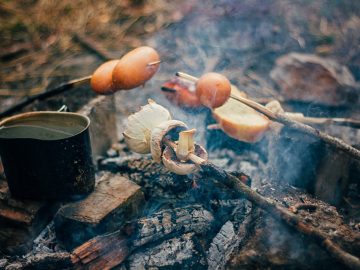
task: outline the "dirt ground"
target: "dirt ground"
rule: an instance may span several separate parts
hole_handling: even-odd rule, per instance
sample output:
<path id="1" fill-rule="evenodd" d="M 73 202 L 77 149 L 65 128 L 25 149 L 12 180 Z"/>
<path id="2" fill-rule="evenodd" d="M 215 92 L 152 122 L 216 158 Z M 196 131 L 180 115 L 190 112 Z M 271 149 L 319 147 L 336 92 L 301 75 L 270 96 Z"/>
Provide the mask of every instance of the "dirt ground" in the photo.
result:
<path id="1" fill-rule="evenodd" d="M 330 57 L 349 67 L 356 79 L 360 80 L 360 56 L 359 52 L 360 28 L 360 2 L 348 0 L 344 1 L 335 0 L 301 1 L 280 0 L 276 1 L 251 0 L 235 1 L 168 1 L 164 0 L 150 1 L 58 1 L 37 0 L 33 1 L 0 1 L 0 45 L 2 49 L 0 53 L 0 93 L 2 101 L 2 109 L 14 102 L 14 96 L 21 96 L 39 93 L 48 87 L 68 79 L 89 75 L 104 60 L 83 45 L 79 39 L 84 37 L 93 40 L 110 58 L 118 58 L 130 49 L 145 44 L 156 46 L 165 62 L 153 83 L 157 86 L 169 77 L 174 70 L 184 69 L 198 75 L 205 71 L 213 70 L 222 72 L 234 82 L 245 86 L 245 90 L 262 95 L 273 94 L 263 91 L 269 80 L 268 74 L 277 56 L 292 51 L 314 53 Z M 255 81 L 251 87 L 247 87 L 248 81 Z"/>

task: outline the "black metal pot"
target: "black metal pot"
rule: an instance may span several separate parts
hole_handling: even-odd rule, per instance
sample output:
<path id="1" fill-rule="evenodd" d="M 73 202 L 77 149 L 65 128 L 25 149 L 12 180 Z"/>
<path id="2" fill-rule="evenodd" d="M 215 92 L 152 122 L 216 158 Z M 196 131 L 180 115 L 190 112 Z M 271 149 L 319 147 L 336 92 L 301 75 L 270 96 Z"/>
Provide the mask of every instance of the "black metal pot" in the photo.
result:
<path id="1" fill-rule="evenodd" d="M 65 199 L 87 194 L 93 190 L 95 182 L 95 171 L 92 161 L 90 139 L 88 130 L 90 123 L 90 119 L 79 114 L 64 112 L 29 112 L 8 118 L 0 123 L 0 154 L 10 191 L 14 197 L 33 199 Z"/>

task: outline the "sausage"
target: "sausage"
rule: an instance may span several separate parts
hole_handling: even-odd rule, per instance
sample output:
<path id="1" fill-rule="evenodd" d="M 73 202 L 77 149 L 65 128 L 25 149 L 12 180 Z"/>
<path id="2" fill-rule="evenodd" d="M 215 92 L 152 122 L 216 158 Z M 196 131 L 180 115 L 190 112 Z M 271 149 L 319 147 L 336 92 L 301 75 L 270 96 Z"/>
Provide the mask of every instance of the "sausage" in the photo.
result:
<path id="1" fill-rule="evenodd" d="M 159 63 L 150 65 L 148 64 L 154 62 L 161 60 L 158 54 L 152 47 L 142 46 L 144 47 L 139 47 L 131 51 L 122 57 L 117 64 L 114 69 L 112 74 L 112 78 L 114 87 L 118 90 L 126 90 L 138 87 L 138 86 L 142 85 L 152 77 L 157 71 L 159 67 Z"/>
<path id="2" fill-rule="evenodd" d="M 98 67 L 92 75 L 90 85 L 91 83 L 91 88 L 98 94 L 106 95 L 111 94 L 115 91 L 112 81 L 112 73 L 114 68 L 119 61 L 120 60 L 111 60 L 104 63 Z"/>

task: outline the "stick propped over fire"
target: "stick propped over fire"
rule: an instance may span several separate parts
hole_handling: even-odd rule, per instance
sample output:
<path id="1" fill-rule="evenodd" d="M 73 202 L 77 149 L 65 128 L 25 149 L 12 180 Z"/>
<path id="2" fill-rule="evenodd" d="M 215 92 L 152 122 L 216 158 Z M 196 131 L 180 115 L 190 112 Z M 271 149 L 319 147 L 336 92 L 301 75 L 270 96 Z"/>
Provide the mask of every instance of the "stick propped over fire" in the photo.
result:
<path id="1" fill-rule="evenodd" d="M 193 76 L 179 71 L 176 75 L 183 78 L 187 79 L 196 83 L 196 93 L 200 101 L 203 105 L 212 109 L 218 108 L 226 102 L 230 98 L 246 105 L 263 114 L 271 120 L 285 125 L 293 129 L 304 133 L 321 140 L 333 147 L 344 152 L 358 160 L 360 160 L 360 150 L 355 148 L 341 140 L 326 133 L 298 121 L 299 119 L 290 117 L 284 113 L 278 112 L 274 112 L 268 108 L 250 99 L 237 95 L 233 95 L 231 92 L 231 85 L 227 78 L 217 73 L 211 73 L 205 74 L 199 78 Z M 358 121 L 351 120 L 349 123 L 351 123 L 357 126 L 359 125 Z M 340 119 L 340 122 L 348 122 L 347 119 Z M 337 120 L 335 119 L 332 123 L 338 123 Z"/>
<path id="2" fill-rule="evenodd" d="M 139 112 L 129 116 L 127 125 L 124 135 L 126 142 L 131 150 L 138 153 L 151 153 L 155 161 L 164 165 L 168 170 L 177 174 L 188 174 L 200 171 L 204 176 L 211 175 L 210 179 L 215 178 L 230 189 L 238 192 L 250 201 L 263 209 L 269 213 L 275 218 L 286 223 L 289 226 L 306 235 L 311 237 L 322 246 L 331 256 L 347 266 L 351 269 L 360 269 L 360 259 L 344 250 L 344 249 L 333 242 L 328 236 L 318 229 L 309 225 L 293 212 L 274 201 L 259 194 L 246 185 L 237 177 L 207 161 L 207 154 L 205 149 L 201 146 L 196 144 L 193 139 L 194 130 L 188 130 L 186 124 L 177 120 L 171 120 L 171 115 L 165 108 L 157 104 L 153 101 L 149 99 L 149 104 L 141 108 Z"/>

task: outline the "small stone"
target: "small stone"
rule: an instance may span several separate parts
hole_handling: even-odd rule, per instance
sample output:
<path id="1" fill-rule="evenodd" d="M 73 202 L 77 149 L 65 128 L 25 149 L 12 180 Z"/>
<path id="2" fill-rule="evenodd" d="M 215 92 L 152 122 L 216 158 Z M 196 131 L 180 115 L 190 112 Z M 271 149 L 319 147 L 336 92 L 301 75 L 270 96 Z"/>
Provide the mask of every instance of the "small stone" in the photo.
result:
<path id="1" fill-rule="evenodd" d="M 276 65 L 270 73 L 271 78 L 276 82 L 280 89 L 281 93 L 285 99 L 309 102 L 315 102 L 326 105 L 335 106 L 343 105 L 349 102 L 354 102 L 354 97 L 359 96 L 359 89 L 353 76 L 347 67 L 343 66 L 332 60 L 309 54 L 291 53 L 280 57 L 276 61 Z"/>

